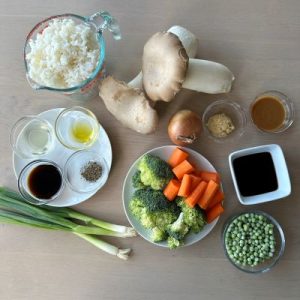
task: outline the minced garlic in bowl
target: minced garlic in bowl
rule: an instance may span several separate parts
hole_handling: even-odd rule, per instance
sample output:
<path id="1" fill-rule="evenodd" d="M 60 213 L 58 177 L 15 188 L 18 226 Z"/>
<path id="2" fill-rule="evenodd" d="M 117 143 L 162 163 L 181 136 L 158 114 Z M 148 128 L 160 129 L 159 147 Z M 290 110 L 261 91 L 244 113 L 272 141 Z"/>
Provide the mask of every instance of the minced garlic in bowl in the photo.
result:
<path id="1" fill-rule="evenodd" d="M 207 126 L 209 130 L 214 137 L 221 138 L 228 136 L 229 134 L 235 130 L 235 127 L 230 117 L 228 116 L 224 113 L 219 113 L 212 116 L 208 119 Z"/>
<path id="2" fill-rule="evenodd" d="M 244 132 L 247 121 L 246 114 L 243 108 L 240 104 L 230 100 L 219 100 L 214 102 L 207 106 L 203 114 L 202 119 L 202 123 L 205 134 L 216 142 L 220 142 L 231 141 L 236 139 L 240 137 Z"/>

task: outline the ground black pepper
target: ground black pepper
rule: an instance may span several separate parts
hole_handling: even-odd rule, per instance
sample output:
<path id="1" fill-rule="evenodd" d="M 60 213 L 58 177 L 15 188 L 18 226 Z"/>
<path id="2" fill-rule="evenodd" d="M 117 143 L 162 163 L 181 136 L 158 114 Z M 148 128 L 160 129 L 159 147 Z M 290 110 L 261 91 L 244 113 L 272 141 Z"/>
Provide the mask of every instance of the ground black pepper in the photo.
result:
<path id="1" fill-rule="evenodd" d="M 98 180 L 102 175 L 102 166 L 96 162 L 90 161 L 82 168 L 81 172 L 81 176 L 86 180 L 90 182 L 94 182 Z"/>

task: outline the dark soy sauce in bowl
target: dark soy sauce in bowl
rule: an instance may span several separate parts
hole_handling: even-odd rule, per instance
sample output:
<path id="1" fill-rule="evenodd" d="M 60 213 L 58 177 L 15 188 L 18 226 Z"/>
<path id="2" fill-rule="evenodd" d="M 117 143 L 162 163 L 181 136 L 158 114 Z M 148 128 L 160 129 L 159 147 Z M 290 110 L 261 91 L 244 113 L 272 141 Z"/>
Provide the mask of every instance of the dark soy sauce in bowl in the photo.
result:
<path id="1" fill-rule="evenodd" d="M 238 157 L 233 160 L 233 166 L 238 187 L 241 195 L 245 197 L 249 196 L 253 196 L 274 191 L 278 189 L 278 183 L 274 163 L 271 154 L 268 152 L 261 152 Z"/>
<path id="2" fill-rule="evenodd" d="M 47 164 L 39 165 L 32 170 L 29 175 L 28 180 L 28 185 L 29 189 L 33 196 L 39 199 L 50 199 L 60 190 L 62 183 L 62 177 L 60 172 L 55 166 Z"/>

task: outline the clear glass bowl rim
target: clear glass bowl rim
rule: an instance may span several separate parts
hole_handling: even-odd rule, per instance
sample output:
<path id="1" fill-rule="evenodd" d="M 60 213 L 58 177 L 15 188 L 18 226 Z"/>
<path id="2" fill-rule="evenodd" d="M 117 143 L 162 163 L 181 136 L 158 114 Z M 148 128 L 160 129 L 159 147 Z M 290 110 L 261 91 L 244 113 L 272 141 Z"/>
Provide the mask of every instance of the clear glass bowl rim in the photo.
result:
<path id="1" fill-rule="evenodd" d="M 68 112 L 70 111 L 74 111 L 78 110 L 83 111 L 86 113 L 96 121 L 98 125 L 97 127 L 97 131 L 96 136 L 98 136 L 100 129 L 100 125 L 98 120 L 94 113 L 90 110 L 84 107 L 80 106 L 74 106 L 72 107 L 63 109 L 58 115 L 55 120 L 54 127 L 55 136 L 62 145 L 67 148 L 70 149 L 77 151 L 83 150 L 92 146 L 96 140 L 93 142 L 80 148 L 70 146 L 64 142 L 59 133 L 58 126 L 59 126 L 59 122 L 63 115 Z"/>
<path id="2" fill-rule="evenodd" d="M 275 90 L 268 90 L 257 95 L 254 99 L 250 105 L 249 110 L 249 117 L 254 127 L 262 133 L 267 134 L 276 134 L 281 133 L 288 129 L 290 127 L 291 127 L 294 122 L 295 114 L 295 108 L 293 103 L 289 97 L 285 94 L 279 91 Z M 288 122 L 276 130 L 272 131 L 264 130 L 258 127 L 255 123 L 252 117 L 252 109 L 257 100 L 264 95 L 268 95 L 267 94 L 273 95 L 278 98 L 284 100 L 289 109 L 289 118 Z"/>
<path id="3" fill-rule="evenodd" d="M 60 166 L 53 161 L 44 159 L 37 159 L 39 160 L 34 160 L 29 163 L 26 165 L 24 167 L 21 171 L 19 176 L 18 177 L 18 187 L 19 191 L 24 199 L 26 201 L 32 204 L 33 203 L 37 205 L 43 205 L 55 200 L 62 192 L 63 191 L 65 186 L 65 182 L 62 169 Z M 56 194 L 51 197 L 51 199 L 41 199 L 37 198 L 30 194 L 26 191 L 25 195 L 22 189 L 23 189 L 22 180 L 25 173 L 32 165 L 39 164 L 39 165 L 44 163 L 56 167 L 59 172 L 61 176 L 62 181 L 60 189 L 58 190 Z M 32 200 L 28 200 L 28 197 L 33 199 L 33 202 L 30 201 Z"/>
<path id="4" fill-rule="evenodd" d="M 95 191 L 102 187 L 105 183 L 109 172 L 109 168 L 107 163 L 105 159 L 99 154 L 96 151 L 88 149 L 82 149 L 84 150 L 79 150 L 73 153 L 67 160 L 64 166 L 63 173 L 64 179 L 66 183 L 70 188 L 72 190 L 78 193 L 90 193 Z M 77 188 L 69 181 L 67 174 L 69 165 L 70 165 L 71 160 L 75 157 L 80 155 L 84 153 L 90 153 L 96 156 L 99 161 L 104 165 L 105 172 L 105 176 L 102 176 L 102 178 L 99 182 L 93 189 L 85 190 L 84 191 Z"/>
<path id="5" fill-rule="evenodd" d="M 223 225 L 221 237 L 221 240 L 223 248 L 225 255 L 232 265 L 236 267 L 238 269 L 244 272 L 251 274 L 257 274 L 264 273 L 272 269 L 278 262 L 280 258 L 283 254 L 285 249 L 285 236 L 281 226 L 276 219 L 269 214 L 263 211 L 257 210 L 248 210 L 242 212 L 236 213 L 229 217 L 228 218 Z M 276 258 L 267 266 L 263 268 L 255 270 L 245 269 L 234 263 L 229 256 L 226 249 L 225 238 L 226 233 L 229 226 L 232 222 L 234 220 L 240 216 L 245 214 L 249 213 L 247 214 L 253 213 L 263 215 L 275 225 L 279 233 L 281 244 L 280 249 Z"/>
<path id="6" fill-rule="evenodd" d="M 27 115 L 23 117 L 22 117 L 15 122 L 12 127 L 10 133 L 10 145 L 13 151 L 18 155 L 23 158 L 30 158 L 37 157 L 33 155 L 29 157 L 21 155 L 17 149 L 16 146 L 14 136 L 15 138 L 15 132 L 18 127 L 21 123 L 22 122 L 28 119 L 29 120 L 33 120 L 35 119 L 40 121 L 41 122 L 46 124 L 48 128 L 50 128 L 51 131 L 54 136 L 54 129 L 51 123 L 47 120 L 36 115 Z"/>
<path id="7" fill-rule="evenodd" d="M 29 82 L 33 82 L 39 89 L 45 89 L 53 91 L 69 93 L 67 92 L 73 92 L 77 90 L 82 88 L 92 81 L 98 74 L 102 68 L 104 64 L 105 56 L 105 41 L 101 31 L 97 31 L 97 38 L 99 46 L 100 53 L 97 66 L 93 72 L 88 78 L 77 85 L 69 88 L 63 88 L 63 89 L 46 86 L 34 81 L 31 77 L 29 80 L 29 68 L 26 57 L 26 50 L 29 44 L 29 42 L 32 36 L 38 29 L 40 27 L 44 24 L 54 19 L 61 18 L 74 18 L 82 21 L 86 23 L 95 28 L 94 24 L 89 21 L 89 17 L 84 17 L 76 14 L 66 13 L 65 14 L 55 15 L 49 17 L 41 21 L 34 26 L 28 34 L 26 38 L 25 43 L 23 50 L 23 55 L 26 73 L 27 78 Z"/>
<path id="8" fill-rule="evenodd" d="M 234 138 L 242 136 L 244 133 L 247 122 L 247 118 L 246 113 L 243 107 L 238 103 L 234 101 L 230 100 L 221 99 L 213 102 L 206 107 L 203 113 L 202 118 L 202 126 L 206 135 L 211 139 L 219 143 L 223 143 L 230 140 L 234 139 Z M 236 128 L 237 132 L 237 134 L 233 135 L 229 135 L 226 137 L 222 138 L 214 137 L 210 132 L 206 125 L 206 120 L 207 116 L 211 110 L 213 108 L 220 105 L 231 107 L 233 107 L 236 112 L 237 110 L 239 117 L 240 121 L 241 119 L 241 124 L 240 128 Z"/>

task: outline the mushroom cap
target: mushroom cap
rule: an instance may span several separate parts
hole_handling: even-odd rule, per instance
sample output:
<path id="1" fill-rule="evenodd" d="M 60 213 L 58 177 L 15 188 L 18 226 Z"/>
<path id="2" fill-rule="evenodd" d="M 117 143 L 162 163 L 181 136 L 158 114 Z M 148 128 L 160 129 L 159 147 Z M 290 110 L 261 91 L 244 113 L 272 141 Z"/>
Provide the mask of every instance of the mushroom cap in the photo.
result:
<path id="1" fill-rule="evenodd" d="M 143 134 L 148 134 L 155 131 L 158 125 L 158 115 L 155 109 L 152 108 L 150 102 L 141 90 L 129 87 L 125 82 L 119 81 L 111 76 L 107 76 L 100 84 L 99 89 L 99 95 L 103 100 L 106 107 L 111 114 L 126 127 Z"/>
<path id="2" fill-rule="evenodd" d="M 188 66 L 188 62 L 189 58 L 184 47 L 178 37 L 174 34 L 170 32 L 158 32 L 151 37 L 147 42 L 144 47 L 142 66 L 143 80 L 143 87 L 148 97 L 153 101 L 162 100 L 168 102 L 173 99 L 176 94 L 181 88 L 185 78 Z"/>

